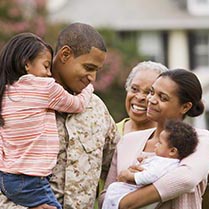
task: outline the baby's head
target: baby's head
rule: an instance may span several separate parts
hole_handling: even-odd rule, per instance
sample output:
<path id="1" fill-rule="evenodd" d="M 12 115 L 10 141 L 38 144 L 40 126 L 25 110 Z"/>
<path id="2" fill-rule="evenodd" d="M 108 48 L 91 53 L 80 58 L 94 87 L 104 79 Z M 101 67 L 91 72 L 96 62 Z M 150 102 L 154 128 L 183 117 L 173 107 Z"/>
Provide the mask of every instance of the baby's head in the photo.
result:
<path id="1" fill-rule="evenodd" d="M 159 142 L 156 146 L 155 153 L 156 151 L 156 155 L 164 157 L 183 159 L 195 151 L 198 141 L 197 133 L 196 132 L 192 126 L 184 122 L 180 121 L 168 120 L 165 124 L 164 129 L 161 133 L 160 135 Z"/>

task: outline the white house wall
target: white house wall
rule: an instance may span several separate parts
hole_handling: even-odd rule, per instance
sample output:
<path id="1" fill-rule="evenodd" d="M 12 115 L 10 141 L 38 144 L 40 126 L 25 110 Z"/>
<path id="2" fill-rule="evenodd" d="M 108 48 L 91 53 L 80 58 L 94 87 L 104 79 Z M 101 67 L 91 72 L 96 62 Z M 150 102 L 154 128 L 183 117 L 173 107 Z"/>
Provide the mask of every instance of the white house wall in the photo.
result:
<path id="1" fill-rule="evenodd" d="M 189 69 L 189 55 L 187 35 L 186 32 L 182 30 L 180 31 L 176 30 L 178 31 L 170 31 L 168 34 L 168 66 L 170 69 L 177 68 L 182 68 Z"/>

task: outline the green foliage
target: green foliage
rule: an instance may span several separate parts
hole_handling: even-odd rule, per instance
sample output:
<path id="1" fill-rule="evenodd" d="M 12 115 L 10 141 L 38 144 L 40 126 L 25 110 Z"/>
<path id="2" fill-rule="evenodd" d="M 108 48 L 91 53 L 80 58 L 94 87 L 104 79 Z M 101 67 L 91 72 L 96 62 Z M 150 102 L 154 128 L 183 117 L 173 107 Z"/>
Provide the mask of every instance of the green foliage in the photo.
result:
<path id="1" fill-rule="evenodd" d="M 137 47 L 137 41 L 136 43 L 137 37 L 137 33 L 133 32 L 121 33 L 119 33 L 110 29 L 100 29 L 99 32 L 101 33 L 105 40 L 108 48 L 112 48 L 116 49 L 120 52 L 123 59 L 123 61 L 125 65 L 125 67 L 129 67 L 134 63 L 139 60 L 139 55 Z"/>
<path id="2" fill-rule="evenodd" d="M 28 31 L 33 32 L 41 36 L 43 36 L 45 32 L 46 27 L 45 16 L 46 15 L 45 0 L 20 1 L 18 0 L 1 0 L 0 3 L 0 23 L 1 27 L 0 34 L 0 47 L 11 38 L 15 34 Z"/>
<path id="3" fill-rule="evenodd" d="M 102 99 L 106 105 L 112 116 L 116 122 L 118 122 L 124 118 L 124 117 L 128 117 L 127 116 L 125 108 L 125 101 L 126 93 L 124 87 L 120 85 L 120 86 L 116 84 L 111 88 L 104 92 L 97 92 L 96 90 L 96 94 L 102 98 Z"/>
<path id="4" fill-rule="evenodd" d="M 46 32 L 44 37 L 47 42 L 52 45 L 55 50 L 57 38 L 59 34 L 60 31 L 68 25 L 61 23 L 48 23 Z"/>
<path id="5" fill-rule="evenodd" d="M 104 38 L 109 52 L 109 56 L 107 56 L 106 63 L 103 70 L 98 72 L 97 80 L 96 84 L 99 84 L 101 88 L 96 88 L 97 93 L 103 100 L 107 106 L 111 114 L 115 120 L 117 122 L 126 117 L 125 104 L 125 100 L 126 92 L 124 86 L 126 79 L 133 66 L 140 61 L 140 57 L 138 53 L 137 46 L 137 34 L 133 32 L 121 34 L 109 29 L 100 29 L 99 31 Z M 107 75 L 111 75 L 115 77 L 108 78 L 111 79 L 111 84 L 107 79 Z M 108 70 L 107 68 L 106 64 L 108 66 Z"/>

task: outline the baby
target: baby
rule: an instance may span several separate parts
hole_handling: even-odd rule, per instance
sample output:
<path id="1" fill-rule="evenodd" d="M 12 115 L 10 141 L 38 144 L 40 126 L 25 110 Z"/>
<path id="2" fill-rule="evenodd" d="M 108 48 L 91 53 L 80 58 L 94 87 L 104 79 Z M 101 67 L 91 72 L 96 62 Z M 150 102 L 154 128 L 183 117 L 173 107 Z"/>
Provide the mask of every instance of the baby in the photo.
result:
<path id="1" fill-rule="evenodd" d="M 160 135 L 159 141 L 156 145 L 155 152 L 156 155 L 146 158 L 140 160 L 140 165 L 143 169 L 141 172 L 130 169 L 125 170 L 121 171 L 118 177 L 119 182 L 115 182 L 110 185 L 107 190 L 102 208 L 103 209 L 118 209 L 119 203 L 122 198 L 129 193 L 134 191 L 139 188 L 154 182 L 164 175 L 168 172 L 171 171 L 177 167 L 182 159 L 186 157 L 195 151 L 198 141 L 197 135 L 194 129 L 190 125 L 185 123 L 181 121 L 176 121 L 170 120 L 167 121 L 163 130 Z"/>

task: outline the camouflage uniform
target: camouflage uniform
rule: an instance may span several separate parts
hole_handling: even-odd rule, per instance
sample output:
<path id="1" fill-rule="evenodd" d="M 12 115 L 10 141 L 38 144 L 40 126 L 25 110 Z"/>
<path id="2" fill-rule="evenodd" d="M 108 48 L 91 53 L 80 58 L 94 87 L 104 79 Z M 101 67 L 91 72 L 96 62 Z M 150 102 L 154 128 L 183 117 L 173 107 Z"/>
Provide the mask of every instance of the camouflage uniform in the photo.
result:
<path id="1" fill-rule="evenodd" d="M 61 113 L 57 115 L 57 121 L 60 138 L 60 150 L 57 164 L 53 171 L 51 182 L 52 187 L 58 199 L 63 206 L 63 209 L 92 209 L 95 201 L 97 187 L 100 176 L 104 179 L 106 177 L 116 144 L 119 139 L 119 135 L 116 130 L 116 126 L 103 102 L 94 94 L 85 112 L 78 114 L 69 115 Z M 4 209 L 2 203 L 2 198 L 0 195 L 0 208 Z M 6 209 L 17 209 L 11 206 L 10 208 L 8 203 Z M 20 207 L 18 209 L 22 208 L 24 207 Z"/>

